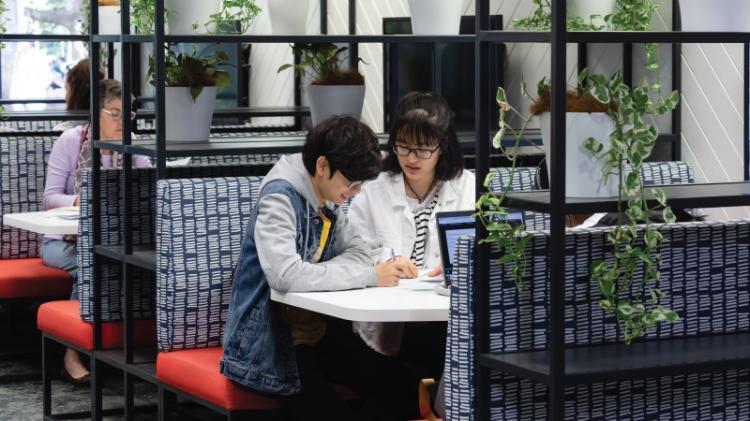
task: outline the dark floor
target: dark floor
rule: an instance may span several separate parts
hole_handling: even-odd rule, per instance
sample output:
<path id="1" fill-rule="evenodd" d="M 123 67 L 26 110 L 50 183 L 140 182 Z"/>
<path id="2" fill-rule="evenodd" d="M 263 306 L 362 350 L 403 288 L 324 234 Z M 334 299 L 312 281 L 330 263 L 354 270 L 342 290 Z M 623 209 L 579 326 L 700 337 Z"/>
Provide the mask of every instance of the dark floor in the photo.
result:
<path id="1" fill-rule="evenodd" d="M 25 346 L 21 358 L 0 358 L 0 420 L 8 421 L 42 420 L 41 356 L 38 350 Z M 90 389 L 85 386 L 78 386 L 62 381 L 56 374 L 52 384 L 52 406 L 53 414 L 58 414 L 89 411 L 90 402 Z M 145 383 L 135 383 L 136 407 L 147 407 L 148 412 L 137 412 L 136 419 L 146 421 L 156 420 L 155 407 L 148 407 L 156 404 L 157 400 L 156 387 Z M 123 404 L 123 389 L 122 376 L 114 371 L 105 373 L 105 387 L 103 393 L 103 408 L 121 408 Z M 108 416 L 103 419 L 110 421 L 121 420 L 123 416 Z M 11 346 L 5 346 L 3 351 L 11 350 Z M 20 350 L 15 345 L 13 350 Z"/>

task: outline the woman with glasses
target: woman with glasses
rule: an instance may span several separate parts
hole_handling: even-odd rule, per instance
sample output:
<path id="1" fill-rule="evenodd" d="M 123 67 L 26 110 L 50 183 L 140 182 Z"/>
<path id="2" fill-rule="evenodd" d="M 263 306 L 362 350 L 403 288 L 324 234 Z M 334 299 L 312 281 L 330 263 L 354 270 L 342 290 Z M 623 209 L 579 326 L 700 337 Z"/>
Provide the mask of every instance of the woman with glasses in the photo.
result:
<path id="1" fill-rule="evenodd" d="M 43 198 L 44 210 L 80 205 L 80 184 L 82 171 L 92 165 L 90 124 L 86 123 L 64 131 L 54 144 L 48 160 L 47 169 L 47 176 Z M 106 79 L 99 82 L 99 104 L 100 140 L 122 140 L 122 111 L 121 90 L 119 81 Z M 76 240 L 74 236 L 46 235 L 41 250 L 41 257 L 45 265 L 62 269 L 68 272 L 73 279 L 73 289 L 71 299 L 77 299 L 77 284 Z M 89 373 L 74 350 L 68 349 L 65 355 L 62 376 L 66 379 L 75 383 L 84 383 L 88 381 Z M 109 150 L 101 149 L 101 168 L 121 168 L 121 156 Z M 133 156 L 133 166 L 144 167 L 150 166 L 149 158 L 142 156 Z"/>
<path id="2" fill-rule="evenodd" d="M 427 92 L 411 92 L 401 99 L 397 107 L 395 121 L 389 137 L 389 147 L 384 163 L 385 171 L 375 180 L 364 185 L 361 192 L 352 202 L 347 218 L 364 237 L 368 237 L 380 247 L 384 259 L 391 255 L 408 257 L 419 270 L 428 270 L 430 276 L 440 275 L 442 271 L 435 215 L 439 212 L 474 209 L 475 187 L 474 174 L 463 169 L 463 158 L 453 124 L 453 114 L 447 103 L 440 95 Z M 400 323 L 356 323 L 355 327 L 364 341 L 382 354 L 398 356 L 427 368 L 425 375 L 439 377 L 442 370 L 446 327 L 444 323 L 417 324 L 405 326 Z M 434 346 L 425 347 L 424 339 Z"/>

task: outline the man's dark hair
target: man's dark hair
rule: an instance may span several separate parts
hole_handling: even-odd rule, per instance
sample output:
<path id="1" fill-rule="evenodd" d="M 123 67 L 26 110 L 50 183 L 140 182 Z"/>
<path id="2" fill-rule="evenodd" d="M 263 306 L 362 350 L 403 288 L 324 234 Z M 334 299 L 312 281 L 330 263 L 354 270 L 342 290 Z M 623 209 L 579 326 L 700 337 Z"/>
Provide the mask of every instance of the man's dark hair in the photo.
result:
<path id="1" fill-rule="evenodd" d="M 316 125 L 308 134 L 302 150 L 302 156 L 304 164 L 310 175 L 314 175 L 316 170 L 316 161 L 320 156 L 324 156 L 328 159 L 331 177 L 338 170 L 350 181 L 364 181 L 376 178 L 382 170 L 382 161 L 377 138 L 369 127 L 355 118 L 347 116 L 333 116 Z"/>
<path id="2" fill-rule="evenodd" d="M 401 99 L 397 106 L 394 124 L 389 136 L 388 153 L 384 163 L 384 168 L 394 175 L 402 172 L 397 155 L 393 150 L 397 140 L 401 143 L 411 147 L 439 148 L 441 154 L 435 169 L 435 177 L 442 181 L 449 180 L 459 176 L 464 168 L 463 156 L 454 127 L 454 115 L 445 99 L 438 94 L 430 92 L 410 92 Z"/>

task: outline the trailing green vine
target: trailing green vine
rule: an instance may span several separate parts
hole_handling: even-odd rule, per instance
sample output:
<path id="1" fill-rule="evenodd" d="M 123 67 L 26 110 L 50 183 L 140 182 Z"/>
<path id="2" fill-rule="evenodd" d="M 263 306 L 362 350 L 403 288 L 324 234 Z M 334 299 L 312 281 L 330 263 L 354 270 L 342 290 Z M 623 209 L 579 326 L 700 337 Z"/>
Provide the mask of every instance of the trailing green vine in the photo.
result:
<path id="1" fill-rule="evenodd" d="M 646 331 L 661 322 L 674 322 L 680 319 L 677 313 L 661 305 L 659 301 L 667 295 L 656 287 L 660 278 L 659 266 L 663 262 L 658 250 L 665 240 L 660 231 L 664 224 L 675 222 L 675 215 L 667 203 L 666 195 L 660 187 L 647 189 L 658 203 L 654 207 L 649 206 L 646 194 L 640 175 L 643 164 L 650 155 L 656 143 L 658 134 L 656 128 L 643 120 L 648 116 L 662 115 L 674 110 L 680 100 L 679 91 L 674 91 L 654 104 L 649 97 L 650 86 L 645 82 L 630 89 L 624 82 L 618 71 L 609 80 L 601 75 L 592 75 L 589 79 L 591 94 L 603 104 L 617 103 L 617 107 L 608 106 L 607 114 L 616 126 L 609 139 L 610 147 L 606 151 L 604 145 L 592 138 L 586 140 L 583 146 L 595 157 L 603 161 L 605 178 L 615 172 L 619 177 L 618 206 L 618 222 L 608 237 L 615 258 L 611 261 L 601 260 L 593 262 L 591 267 L 592 279 L 598 283 L 602 296 L 599 305 L 607 314 L 615 315 L 626 343 L 645 335 Z M 664 223 L 655 226 L 649 216 L 654 212 L 661 212 Z M 624 175 L 626 162 L 632 166 L 630 174 Z M 635 278 L 639 268 L 643 269 L 640 279 Z M 640 235 L 638 224 L 644 224 Z M 627 209 L 622 208 L 627 197 Z"/>
<path id="2" fill-rule="evenodd" d="M 542 31 L 551 31 L 551 7 L 550 0 L 533 0 L 534 5 L 536 6 L 531 16 L 526 18 L 516 19 L 512 22 L 515 29 L 520 29 Z M 594 24 L 594 20 L 598 18 L 606 20 L 606 16 L 591 15 L 587 23 L 583 17 L 568 17 L 567 24 L 568 31 L 596 31 L 603 30 L 606 26 Z"/>
<path id="3" fill-rule="evenodd" d="M 522 224 L 511 224 L 506 221 L 510 213 L 502 204 L 513 183 L 518 160 L 517 152 L 518 148 L 525 139 L 524 132 L 532 118 L 526 118 L 515 108 L 508 101 L 506 93 L 503 87 L 497 87 L 496 100 L 499 110 L 499 129 L 493 138 L 493 147 L 501 152 L 511 163 L 510 177 L 503 189 L 499 194 L 488 188 L 496 173 L 488 173 L 483 184 L 486 190 L 477 201 L 475 215 L 484 226 L 488 234 L 486 238 L 480 240 L 480 244 L 488 243 L 496 245 L 501 254 L 500 258 L 496 260 L 496 264 L 501 265 L 510 264 L 511 276 L 519 292 L 525 289 L 525 283 L 527 264 L 525 250 L 530 237 Z M 522 121 L 520 129 L 515 129 L 507 122 L 509 113 L 517 117 Z M 503 146 L 503 140 L 508 133 L 515 139 L 512 149 Z M 522 82 L 522 94 L 528 97 L 527 89 Z"/>

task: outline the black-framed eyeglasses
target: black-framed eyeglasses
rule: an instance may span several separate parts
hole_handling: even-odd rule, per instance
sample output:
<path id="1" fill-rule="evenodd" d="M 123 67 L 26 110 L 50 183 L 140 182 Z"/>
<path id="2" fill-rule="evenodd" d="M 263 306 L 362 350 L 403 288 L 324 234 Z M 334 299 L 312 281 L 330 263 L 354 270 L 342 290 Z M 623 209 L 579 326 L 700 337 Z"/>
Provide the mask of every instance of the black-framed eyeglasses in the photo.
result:
<path id="1" fill-rule="evenodd" d="M 122 111 L 117 109 L 110 110 L 103 108 L 100 110 L 104 112 L 108 115 L 114 120 L 119 121 L 122 115 Z M 136 117 L 136 112 L 131 112 L 131 120 L 134 120 Z"/>
<path id="2" fill-rule="evenodd" d="M 412 148 L 400 145 L 394 145 L 393 152 L 400 156 L 408 156 L 413 152 L 417 158 L 422 159 L 427 159 L 431 158 L 434 153 L 440 148 L 437 145 L 434 149 L 416 148 Z"/>

